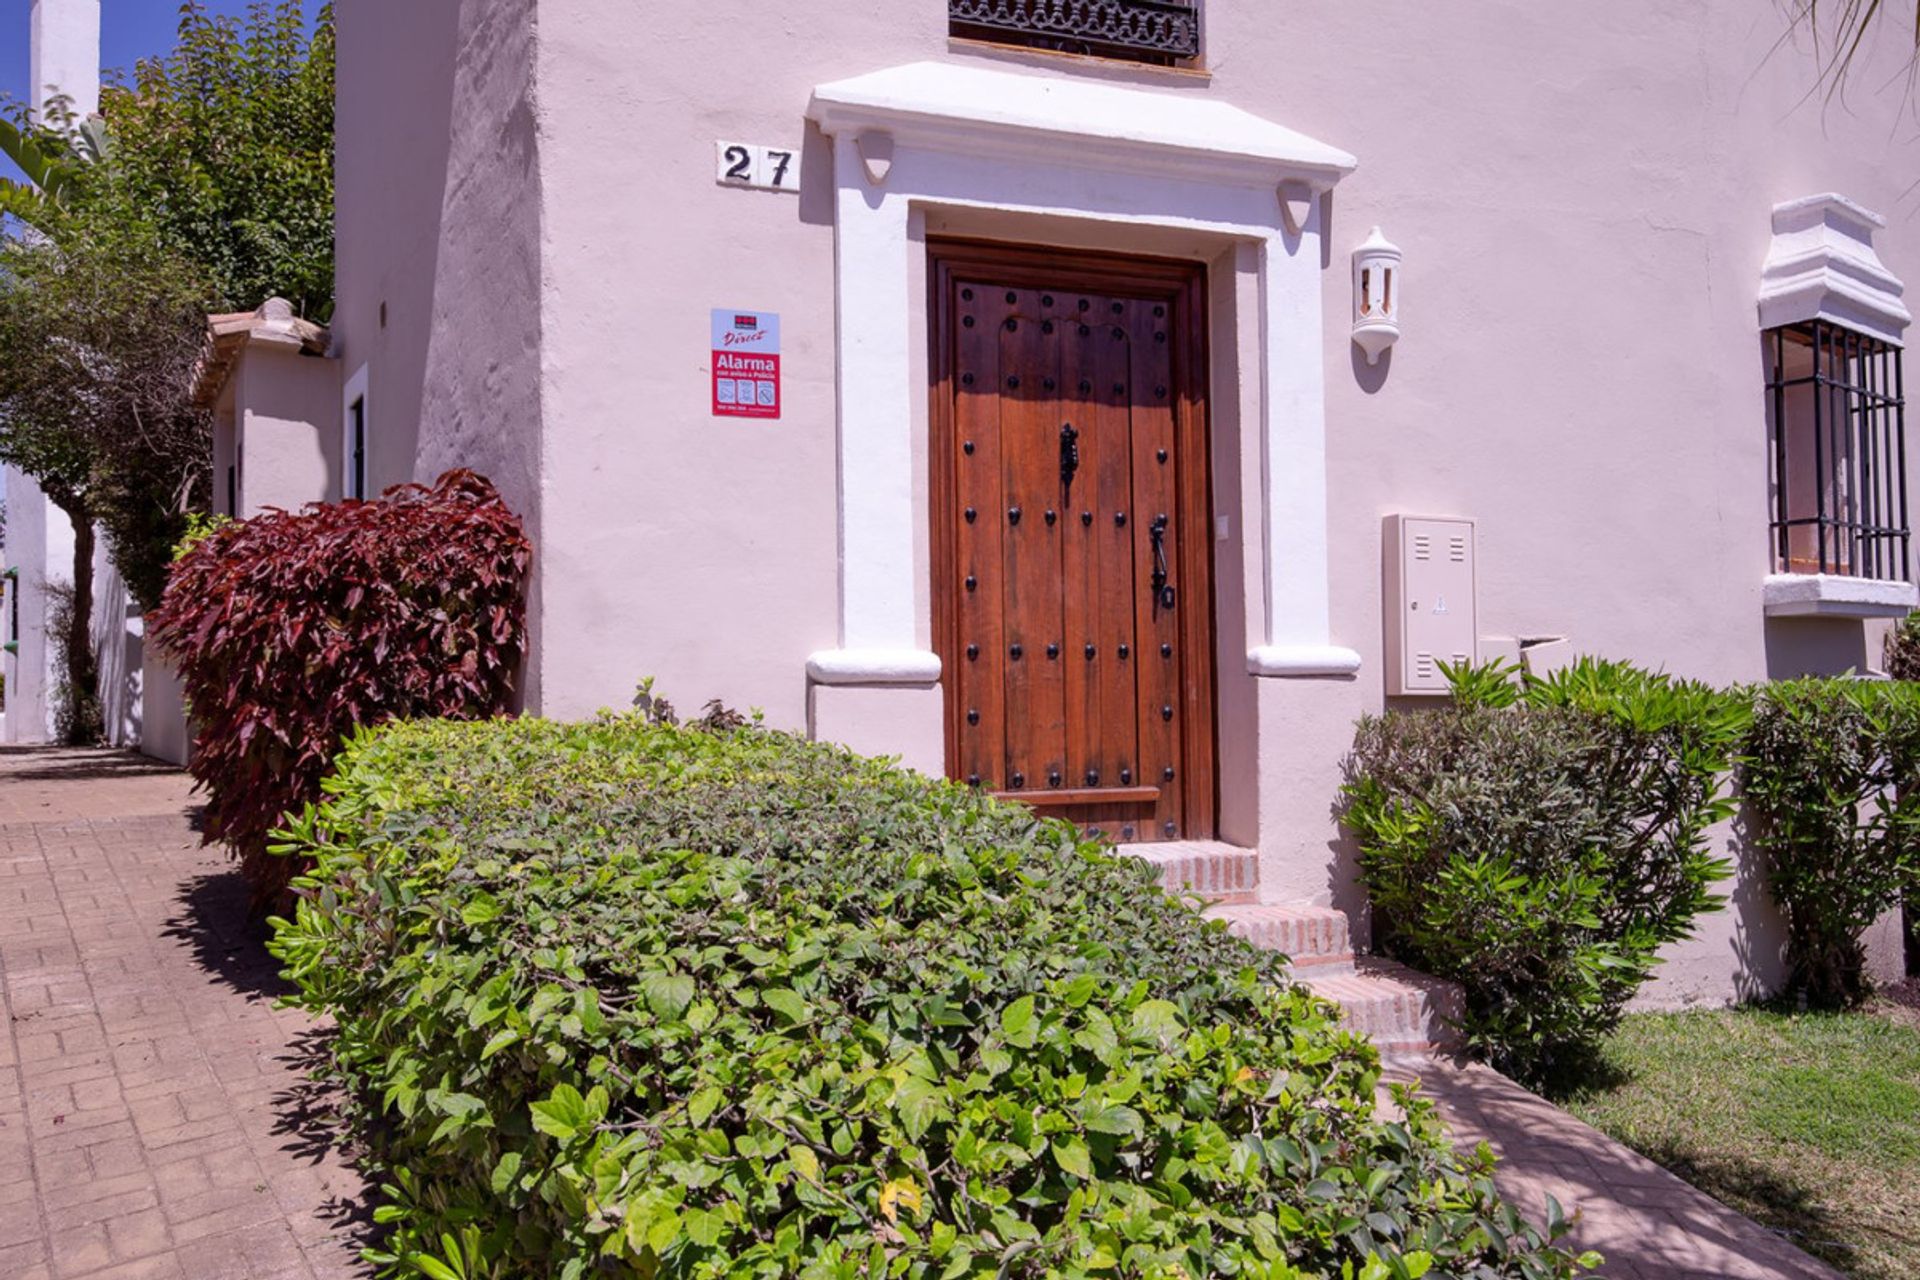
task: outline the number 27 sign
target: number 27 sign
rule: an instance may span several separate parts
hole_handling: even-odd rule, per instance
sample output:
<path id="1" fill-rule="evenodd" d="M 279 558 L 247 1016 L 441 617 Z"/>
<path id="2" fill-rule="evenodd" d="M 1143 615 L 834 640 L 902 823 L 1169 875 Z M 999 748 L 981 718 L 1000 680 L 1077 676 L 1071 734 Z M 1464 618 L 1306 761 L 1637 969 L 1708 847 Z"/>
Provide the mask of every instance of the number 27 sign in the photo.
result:
<path id="1" fill-rule="evenodd" d="M 723 141 L 716 143 L 717 164 L 716 180 L 720 185 L 758 189 L 797 192 L 800 187 L 800 171 L 799 154 L 795 149 Z"/>

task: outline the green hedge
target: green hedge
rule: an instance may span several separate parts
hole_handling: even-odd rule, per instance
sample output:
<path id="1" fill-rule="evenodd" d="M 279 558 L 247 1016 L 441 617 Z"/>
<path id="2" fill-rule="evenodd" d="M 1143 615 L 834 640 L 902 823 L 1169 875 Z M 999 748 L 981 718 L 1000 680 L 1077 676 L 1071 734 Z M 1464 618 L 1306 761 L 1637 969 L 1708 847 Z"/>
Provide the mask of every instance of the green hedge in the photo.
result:
<path id="1" fill-rule="evenodd" d="M 1858 1002 L 1869 990 L 1862 935 L 1873 922 L 1920 892 L 1920 712 L 1920 685 L 1906 680 L 1867 681 L 1842 678 L 1783 681 L 1754 688 L 1755 715 L 1742 766 L 1742 788 L 1752 812 L 1752 842 L 1764 858 L 1768 889 L 1788 923 L 1789 991 L 1822 1006 Z"/>
<path id="2" fill-rule="evenodd" d="M 619 717 L 576 726 L 539 721 L 397 725 L 355 737 L 326 786 L 329 802 L 292 823 L 288 845 L 317 859 L 274 943 L 305 1007 L 336 1019 L 335 1063 L 363 1104 L 362 1133 L 390 1197 L 378 1216 L 393 1229 L 382 1256 L 396 1274 L 447 1276 L 960 1276 L 1559 1277 L 1578 1267 L 1496 1199 L 1484 1159 L 1458 1164 L 1425 1103 L 1411 1098 L 1405 1123 L 1376 1117 L 1377 1056 L 1335 1026 L 1330 1008 L 1284 980 L 1282 966 L 1158 891 L 1146 866 L 967 790 L 759 728 L 707 732 Z"/>
<path id="3" fill-rule="evenodd" d="M 1444 706 L 1362 719 L 1349 765 L 1344 821 L 1359 843 L 1361 869 L 1372 899 L 1376 941 L 1387 953 L 1464 986 L 1464 1032 L 1475 1053 L 1534 1083 L 1581 1062 L 1657 965 L 1661 947 L 1689 936 L 1698 917 L 1721 906 L 1712 888 L 1732 867 L 1711 853 L 1706 830 L 1735 810 L 1727 783 L 1749 719 L 1746 697 L 1608 661 L 1585 658 L 1550 677 L 1517 679 L 1509 667 L 1449 669 L 1454 697 Z"/>

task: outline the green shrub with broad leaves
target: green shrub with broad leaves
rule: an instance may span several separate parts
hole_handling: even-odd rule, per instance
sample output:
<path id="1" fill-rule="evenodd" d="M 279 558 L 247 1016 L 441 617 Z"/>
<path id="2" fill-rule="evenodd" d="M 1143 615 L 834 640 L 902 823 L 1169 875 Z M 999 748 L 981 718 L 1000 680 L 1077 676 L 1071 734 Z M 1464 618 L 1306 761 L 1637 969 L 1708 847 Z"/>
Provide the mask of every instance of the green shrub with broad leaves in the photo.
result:
<path id="1" fill-rule="evenodd" d="M 1883 643 L 1883 653 L 1886 672 L 1892 679 L 1900 681 L 1920 681 L 1920 610 L 1909 614 L 1888 630 Z"/>
<path id="2" fill-rule="evenodd" d="M 1768 890 L 1786 917 L 1790 990 L 1824 1006 L 1857 1002 L 1868 990 L 1862 935 L 1874 921 L 1920 890 L 1920 711 L 1920 683 L 1844 679 L 1803 679 L 1760 686 L 1753 691 L 1755 714 L 1742 771 L 1742 788 L 1752 811 L 1755 844 L 1765 860 Z"/>
<path id="3" fill-rule="evenodd" d="M 1471 1050 L 1521 1078 L 1537 1082 L 1580 1059 L 1609 1028 L 1657 964 L 1659 948 L 1689 935 L 1697 918 L 1721 905 L 1711 888 L 1732 871 L 1709 847 L 1707 828 L 1734 812 L 1727 782 L 1749 718 L 1746 698 L 1615 662 L 1584 659 L 1547 678 L 1521 678 L 1508 666 L 1449 669 L 1454 697 L 1444 706 L 1362 719 L 1344 786 L 1346 825 L 1358 840 L 1361 872 L 1371 895 L 1376 944 L 1389 954 L 1465 987 L 1464 1034 Z"/>
<path id="4" fill-rule="evenodd" d="M 1286 981 L 1283 967 L 1159 891 L 1147 866 L 969 790 L 754 726 L 680 728 L 626 715 L 573 726 L 541 721 L 397 724 L 354 737 L 325 786 L 329 799 L 292 822 L 285 844 L 315 861 L 273 943 L 306 1008 L 335 1018 L 334 1064 L 355 1098 L 391 1233 L 378 1257 L 396 1274 L 446 1277 L 600 1276 L 1021 1277 L 1561 1277 L 1579 1268 L 1494 1195 L 1486 1155 L 1459 1161 L 1425 1102 L 1404 1094 L 1404 1121 L 1376 1113 L 1377 1054 L 1336 1027 L 1331 1008 Z"/>

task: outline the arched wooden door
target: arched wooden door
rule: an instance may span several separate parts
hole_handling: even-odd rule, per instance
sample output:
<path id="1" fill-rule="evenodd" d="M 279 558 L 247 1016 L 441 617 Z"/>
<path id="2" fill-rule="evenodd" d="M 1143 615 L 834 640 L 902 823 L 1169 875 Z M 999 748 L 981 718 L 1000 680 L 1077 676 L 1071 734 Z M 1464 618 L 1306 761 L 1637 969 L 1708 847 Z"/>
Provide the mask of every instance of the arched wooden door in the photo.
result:
<path id="1" fill-rule="evenodd" d="M 1208 429 L 1205 394 L 1204 279 L 1197 264 L 937 241 L 932 247 L 932 451 L 935 624 L 946 692 L 949 774 L 1129 842 L 1210 837 L 1215 814 Z"/>

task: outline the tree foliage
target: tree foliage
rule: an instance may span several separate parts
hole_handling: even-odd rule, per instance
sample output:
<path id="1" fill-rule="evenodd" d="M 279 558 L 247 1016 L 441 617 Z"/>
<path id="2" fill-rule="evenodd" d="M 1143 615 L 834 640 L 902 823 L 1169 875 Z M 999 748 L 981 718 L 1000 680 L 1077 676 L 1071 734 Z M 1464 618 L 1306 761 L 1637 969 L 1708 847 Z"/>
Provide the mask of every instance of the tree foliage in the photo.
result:
<path id="1" fill-rule="evenodd" d="M 61 99 L 34 116 L 21 103 L 0 111 L 0 149 L 19 165 L 29 182 L 0 184 L 0 457 L 35 478 L 75 524 L 74 599 L 64 639 L 69 684 L 90 691 L 94 672 L 90 641 L 92 527 L 102 527 L 115 563 L 143 608 L 157 604 L 175 541 L 209 497 L 211 421 L 190 399 L 195 365 L 206 340 L 206 312 L 254 308 L 276 294 L 317 319 L 331 311 L 333 22 L 329 4 L 309 38 L 299 0 L 255 3 L 245 19 L 216 16 L 194 0 L 181 7 L 177 47 L 105 86 L 100 117 L 79 121 Z"/>
<path id="2" fill-rule="evenodd" d="M 70 517 L 103 525 L 113 561 L 144 608 L 158 603 L 167 556 L 183 511 L 205 501 L 210 435 L 208 415 L 192 406 L 188 395 L 205 340 L 202 284 L 192 267 L 149 238 L 124 233 L 113 238 L 18 238 L 0 245 L 0 457 L 29 474 Z"/>
<path id="3" fill-rule="evenodd" d="M 161 244 L 194 261 L 209 281 L 209 309 L 251 310 L 275 295 L 293 303 L 296 313 L 322 322 L 331 311 L 333 286 L 334 25 L 331 4 L 324 6 L 309 38 L 300 0 L 255 4 L 246 19 L 213 15 L 197 0 L 182 7 L 177 45 L 169 54 L 139 61 L 131 76 L 109 81 L 100 102 L 112 151 L 97 217 L 149 226 Z"/>
<path id="4" fill-rule="evenodd" d="M 1894 39 L 1910 44 L 1909 83 L 1920 64 L 1920 5 L 1913 6 L 1910 17 L 1904 11 L 1913 0 L 1902 0 L 1897 4 L 1884 0 L 1789 0 L 1792 24 L 1810 33 L 1819 75 L 1831 95 L 1841 91 L 1857 58 L 1861 57 L 1878 31 L 1892 27 Z"/>
<path id="5" fill-rule="evenodd" d="M 1743 791 L 1753 813 L 1755 846 L 1765 856 L 1768 890 L 1786 917 L 1790 989 L 1819 1005 L 1842 1005 L 1859 1000 L 1868 990 L 1862 934 L 1880 917 L 1920 890 L 1920 683 L 1809 678 L 1760 686 L 1753 691 L 1755 714 L 1742 768 Z"/>

